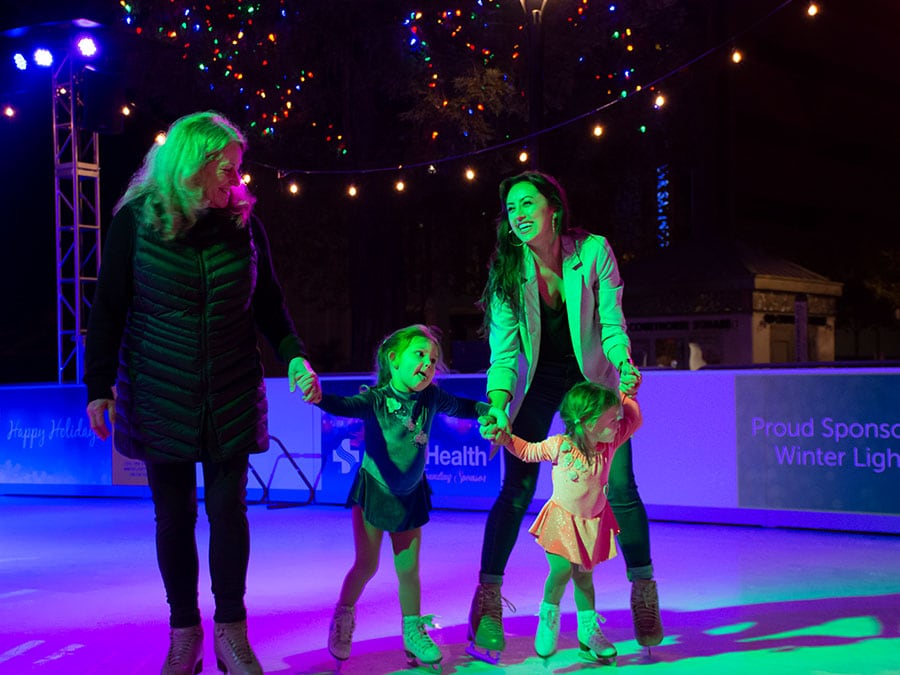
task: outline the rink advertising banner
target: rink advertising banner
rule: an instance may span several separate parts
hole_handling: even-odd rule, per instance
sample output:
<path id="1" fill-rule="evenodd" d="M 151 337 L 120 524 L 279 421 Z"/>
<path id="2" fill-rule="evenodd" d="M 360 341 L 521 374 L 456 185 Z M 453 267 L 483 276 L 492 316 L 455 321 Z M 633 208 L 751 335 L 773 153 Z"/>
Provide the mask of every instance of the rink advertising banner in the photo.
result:
<path id="1" fill-rule="evenodd" d="M 477 421 L 450 417 L 440 414 L 435 417 L 429 438 L 426 475 L 433 492 L 433 502 L 436 507 L 457 508 L 481 508 L 497 494 L 500 472 L 500 456 L 489 461 L 490 444 L 480 437 Z M 330 415 L 323 412 L 321 421 L 322 477 L 317 499 L 322 502 L 341 503 L 345 501 L 365 450 L 363 424 L 361 420 Z M 484 375 L 470 376 L 446 376 L 436 381 L 440 387 L 458 396 L 484 401 Z M 358 392 L 361 385 L 371 385 L 371 378 L 327 380 L 323 385 L 326 392 L 341 395 L 352 395 Z"/>
<path id="2" fill-rule="evenodd" d="M 110 481 L 110 443 L 100 441 L 90 429 L 85 412 L 86 395 L 84 386 L 35 385 L 0 388 L 0 484 L 108 485 Z"/>
<path id="3" fill-rule="evenodd" d="M 735 382 L 739 507 L 887 514 L 900 514 L 900 375 L 830 375 L 819 372 L 807 374 L 736 375 Z"/>

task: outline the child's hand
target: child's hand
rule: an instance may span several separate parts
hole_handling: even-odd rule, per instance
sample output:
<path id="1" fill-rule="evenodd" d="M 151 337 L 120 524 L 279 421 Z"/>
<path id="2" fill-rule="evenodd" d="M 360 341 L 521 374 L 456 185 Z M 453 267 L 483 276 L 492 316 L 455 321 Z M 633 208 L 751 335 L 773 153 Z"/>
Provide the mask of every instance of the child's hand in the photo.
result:
<path id="1" fill-rule="evenodd" d="M 289 387 L 291 392 L 299 388 L 303 394 L 303 400 L 310 403 L 315 404 L 320 402 L 322 397 L 322 392 L 318 377 L 307 360 L 301 357 L 296 357 L 290 361 L 288 371 Z"/>
<path id="2" fill-rule="evenodd" d="M 482 437 L 492 442 L 492 446 L 489 455 L 489 460 L 493 459 L 501 447 L 511 443 L 511 437 L 507 431 L 498 422 L 497 417 L 492 414 L 479 418 L 480 427 L 479 431 Z M 501 410 L 503 420 L 508 426 L 508 419 L 505 414 Z M 496 412 L 492 408 L 491 413 Z"/>
<path id="3" fill-rule="evenodd" d="M 620 381 L 619 388 L 621 392 L 628 396 L 635 397 L 642 381 L 642 375 L 636 366 L 629 360 L 620 364 Z"/>
<path id="4" fill-rule="evenodd" d="M 488 413 L 494 418 L 497 427 L 504 432 L 511 433 L 511 425 L 506 411 L 502 408 L 492 407 Z"/>

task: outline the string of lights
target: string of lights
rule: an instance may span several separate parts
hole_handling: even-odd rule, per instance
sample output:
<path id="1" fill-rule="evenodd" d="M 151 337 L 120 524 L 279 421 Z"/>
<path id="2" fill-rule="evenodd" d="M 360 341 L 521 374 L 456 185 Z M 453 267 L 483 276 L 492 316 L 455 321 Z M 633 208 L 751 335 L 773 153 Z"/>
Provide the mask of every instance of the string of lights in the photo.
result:
<path id="1" fill-rule="evenodd" d="M 272 137 L 303 103 L 303 97 L 311 87 L 325 87 L 328 83 L 310 67 L 301 67 L 278 57 L 284 37 L 304 18 L 297 9 L 288 9 L 284 0 L 274 3 L 240 0 L 224 4 L 177 2 L 156 3 L 120 0 L 124 23 L 140 35 L 146 35 L 178 46 L 183 60 L 192 63 L 205 77 L 211 91 L 226 88 L 229 95 L 243 100 L 244 110 L 254 115 L 249 128 L 265 137 Z M 696 64 L 726 50 L 733 65 L 743 63 L 745 56 L 735 45 L 742 38 L 795 2 L 786 0 L 739 31 L 644 83 L 637 83 L 635 68 L 627 64 L 613 72 L 596 72 L 593 76 L 611 98 L 596 106 L 534 131 L 466 151 L 442 154 L 420 161 L 348 168 L 285 167 L 257 161 L 251 166 L 273 173 L 278 181 L 286 181 L 289 194 L 301 193 L 293 177 L 322 175 L 347 177 L 424 170 L 433 175 L 443 167 L 462 164 L 466 181 L 478 177 L 473 160 L 482 155 L 513 150 L 521 163 L 528 163 L 528 148 L 537 138 L 589 119 L 588 133 L 595 141 L 607 135 L 603 114 L 611 108 L 649 93 L 653 110 L 663 110 L 668 100 L 661 86 Z M 486 68 L 502 61 L 507 64 L 522 58 L 521 40 L 510 40 L 503 50 L 491 44 L 489 36 L 500 8 L 499 1 L 474 0 L 474 10 L 411 11 L 400 20 L 406 36 L 406 48 L 423 63 L 424 86 L 439 93 L 444 79 L 433 46 L 439 40 L 459 41 Z M 590 0 L 583 0 L 570 7 L 564 22 L 576 28 L 591 11 L 603 11 L 609 16 L 610 38 L 625 56 L 635 53 L 635 33 L 615 4 L 591 5 Z M 316 120 L 312 124 L 323 132 L 326 143 L 337 143 L 340 156 L 349 152 L 334 120 Z M 460 113 L 474 117 L 485 112 L 481 102 L 468 102 Z M 249 73 L 269 72 L 264 84 L 252 83 Z M 809 1 L 805 13 L 812 18 L 819 12 L 818 5 Z M 28 65 L 25 55 L 16 53 L 16 66 L 23 70 Z M 14 119 L 15 107 L 5 103 L 2 115 Z M 394 188 L 402 192 L 408 185 L 398 178 Z M 34 58 L 41 65 L 48 66 L 44 52 Z M 584 54 L 572 53 L 573 62 L 584 63 Z M 525 25 L 518 23 L 511 30 L 522 34 Z M 636 131 L 646 134 L 647 126 L 642 123 Z M 126 106 L 121 112 L 125 116 L 132 111 Z M 165 141 L 161 133 L 156 142 Z"/>
<path id="2" fill-rule="evenodd" d="M 744 28 L 643 85 L 637 84 L 630 90 L 622 89 L 617 97 L 589 110 L 543 128 L 536 132 L 523 135 L 476 150 L 436 158 L 415 163 L 348 170 L 338 169 L 333 170 L 309 168 L 285 168 L 259 162 L 254 163 L 259 167 L 273 171 L 280 180 L 296 175 L 314 176 L 318 175 L 353 176 L 404 171 L 427 168 L 428 173 L 435 173 L 439 165 L 456 164 L 478 156 L 511 148 L 523 148 L 536 138 L 593 117 L 646 91 L 653 92 L 652 103 L 653 110 L 661 110 L 666 104 L 666 96 L 659 91 L 660 85 L 695 65 L 715 55 L 728 51 L 730 61 L 737 66 L 745 59 L 741 50 L 733 46 L 738 40 L 771 19 L 795 1 L 786 0 Z M 590 134 L 596 139 L 605 135 L 605 128 L 599 121 L 590 126 Z M 815 2 L 809 2 L 805 13 L 811 18 L 818 14 L 819 8 Z M 466 180 L 474 180 L 477 174 L 472 167 L 467 166 L 462 170 Z M 299 194 L 299 188 L 295 182 L 288 182 L 288 191 L 292 194 Z M 519 150 L 518 159 L 523 164 L 528 161 L 527 150 Z M 395 184 L 395 190 L 404 191 L 407 183 L 399 179 Z M 347 189 L 348 196 L 357 196 L 359 190 L 352 185 Z M 648 127 L 641 125 L 637 128 L 640 133 L 646 133 Z M 491 59 L 493 55 L 486 50 L 484 54 L 485 59 Z M 245 173 L 245 181 L 250 182 L 250 175 Z"/>

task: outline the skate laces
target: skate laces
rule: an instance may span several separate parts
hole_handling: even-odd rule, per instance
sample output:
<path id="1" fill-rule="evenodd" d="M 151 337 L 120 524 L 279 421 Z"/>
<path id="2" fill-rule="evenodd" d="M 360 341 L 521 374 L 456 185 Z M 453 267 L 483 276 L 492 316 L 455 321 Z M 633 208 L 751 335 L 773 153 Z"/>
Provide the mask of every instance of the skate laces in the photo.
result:
<path id="1" fill-rule="evenodd" d="M 644 630 L 653 630 L 658 622 L 658 599 L 651 584 L 641 584 L 636 587 L 633 596 L 632 606 L 635 622 Z"/>
<path id="2" fill-rule="evenodd" d="M 336 612 L 334 623 L 335 630 L 338 636 L 338 641 L 343 642 L 350 642 L 355 625 L 354 617 L 352 611 L 346 610 Z"/>
<path id="3" fill-rule="evenodd" d="M 236 660 L 242 663 L 248 664 L 254 662 L 255 658 L 246 636 L 246 633 L 237 629 L 223 629 L 222 634 Z"/>
<path id="4" fill-rule="evenodd" d="M 177 629 L 172 629 L 170 636 L 170 647 L 167 661 L 168 665 L 178 665 L 191 656 L 195 642 L 197 638 L 197 631 L 188 631 L 176 632 Z"/>
<path id="5" fill-rule="evenodd" d="M 549 607 L 541 607 L 538 613 L 539 618 L 544 621 L 550 626 L 557 629 L 560 623 L 561 613 L 559 606 L 551 606 Z"/>
<path id="6" fill-rule="evenodd" d="M 417 618 L 415 627 L 411 635 L 408 636 L 416 650 L 428 649 L 435 645 L 432 639 L 425 630 L 426 625 L 436 628 L 441 627 L 434 621 L 435 615 L 425 615 Z"/>
<path id="7" fill-rule="evenodd" d="M 483 615 L 486 615 L 498 621 L 502 621 L 503 605 L 505 605 L 512 613 L 516 613 L 516 608 L 510 600 L 502 596 L 499 587 L 483 587 Z"/>
<path id="8" fill-rule="evenodd" d="M 606 650 L 615 647 L 608 638 L 607 638 L 598 624 L 606 623 L 605 617 L 598 613 L 595 613 L 596 620 L 589 623 L 579 630 L 579 639 L 586 643 L 588 647 L 596 651 Z"/>

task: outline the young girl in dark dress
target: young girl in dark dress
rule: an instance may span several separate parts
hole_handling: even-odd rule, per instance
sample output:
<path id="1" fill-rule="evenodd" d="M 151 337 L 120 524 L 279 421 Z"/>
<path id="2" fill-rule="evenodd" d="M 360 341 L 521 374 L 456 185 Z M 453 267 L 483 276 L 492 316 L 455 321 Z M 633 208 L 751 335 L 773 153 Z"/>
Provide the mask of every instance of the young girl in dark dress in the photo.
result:
<path id="1" fill-rule="evenodd" d="M 435 329 L 421 325 L 413 325 L 394 332 L 383 340 L 377 351 L 377 381 L 375 386 L 349 397 L 324 394 L 318 406 L 329 414 L 364 419 L 365 454 L 347 500 L 351 507 L 356 559 L 344 580 L 329 631 L 328 647 L 332 655 L 341 662 L 349 657 L 355 620 L 355 605 L 363 590 L 378 568 L 380 549 L 384 531 L 389 533 L 398 577 L 404 645 L 408 657 L 426 664 L 437 664 L 442 658 L 441 652 L 424 628 L 431 624 L 431 616 L 420 616 L 421 590 L 419 574 L 419 556 L 422 525 L 428 522 L 431 504 L 425 469 L 429 433 L 435 415 L 439 413 L 462 418 L 496 420 L 501 427 L 509 424 L 505 412 L 483 403 L 457 397 L 432 384 L 436 371 L 442 364 L 440 341 Z"/>

